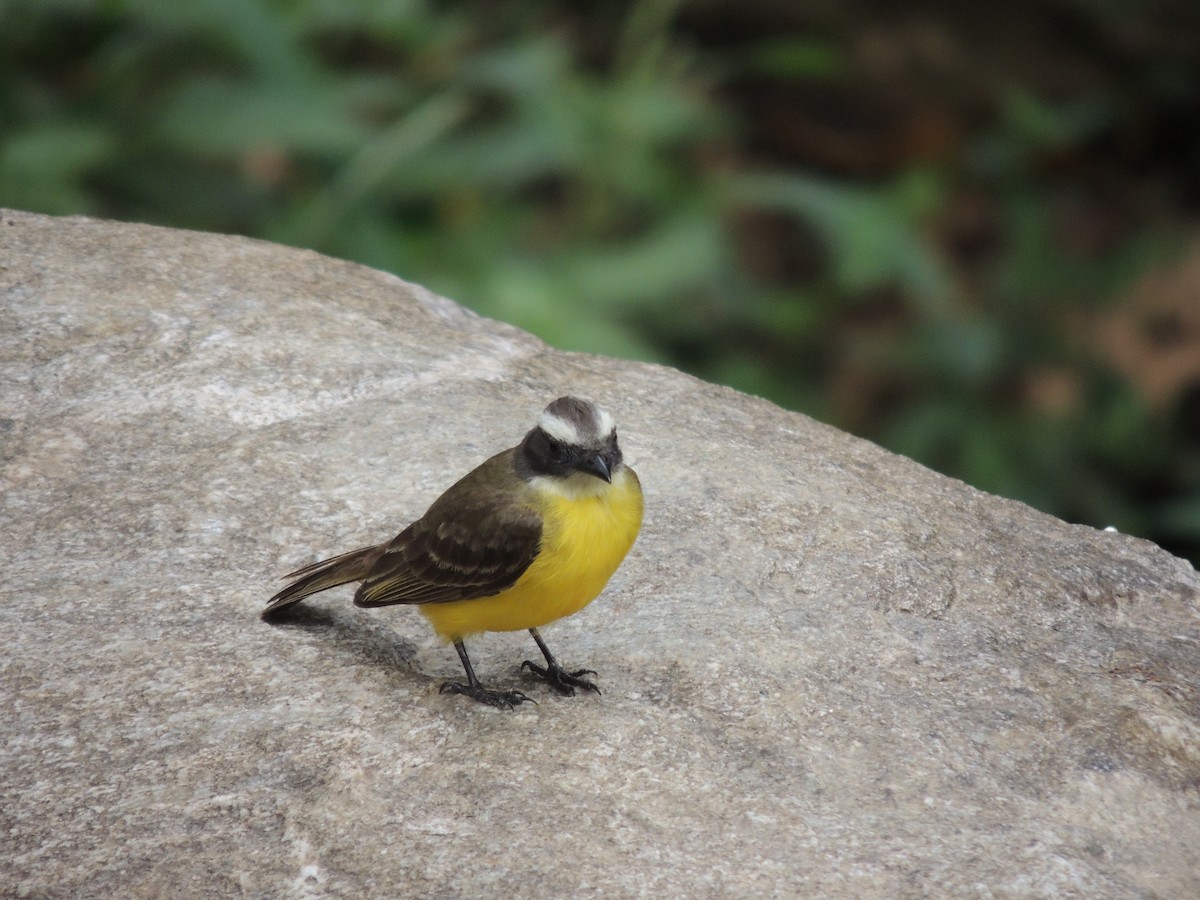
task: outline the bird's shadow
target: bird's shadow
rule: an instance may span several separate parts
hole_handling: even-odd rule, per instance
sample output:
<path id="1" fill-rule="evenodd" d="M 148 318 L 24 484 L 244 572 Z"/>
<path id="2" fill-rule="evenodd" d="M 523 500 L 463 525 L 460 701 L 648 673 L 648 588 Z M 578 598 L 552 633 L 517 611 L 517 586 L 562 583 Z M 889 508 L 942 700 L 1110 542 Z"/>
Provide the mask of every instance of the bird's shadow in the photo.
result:
<path id="1" fill-rule="evenodd" d="M 332 648 L 359 663 L 364 662 L 392 673 L 405 675 L 422 682 L 434 682 L 443 680 L 421 672 L 416 663 L 419 649 L 416 643 L 403 637 L 385 622 L 350 609 L 299 604 L 262 617 L 267 624 L 276 628 L 319 631 L 330 639 L 329 644 Z"/>
<path id="2" fill-rule="evenodd" d="M 417 662 L 421 654 L 419 645 L 397 633 L 387 622 L 352 608 L 329 606 L 312 606 L 297 604 L 261 617 L 269 626 L 288 629 L 320 631 L 334 650 L 360 664 L 365 663 L 387 672 L 395 678 L 425 687 L 461 680 L 461 676 L 428 674 Z M 519 680 L 527 684 L 544 684 L 545 680 L 524 671 L 524 667 L 518 667 L 517 674 Z"/>

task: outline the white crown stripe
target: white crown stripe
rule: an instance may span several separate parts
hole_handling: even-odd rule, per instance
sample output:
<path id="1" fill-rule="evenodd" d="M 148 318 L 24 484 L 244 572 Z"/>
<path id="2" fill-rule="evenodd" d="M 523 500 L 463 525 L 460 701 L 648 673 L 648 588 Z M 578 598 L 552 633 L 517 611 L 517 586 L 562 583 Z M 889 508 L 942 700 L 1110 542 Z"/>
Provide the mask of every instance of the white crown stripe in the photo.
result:
<path id="1" fill-rule="evenodd" d="M 543 412 L 539 418 L 538 426 L 553 438 L 568 445 L 578 445 L 582 443 L 582 437 L 574 424 L 552 413 Z"/>
<path id="2" fill-rule="evenodd" d="M 598 423 L 598 434 L 602 437 L 606 437 L 612 434 L 615 430 L 615 424 L 612 418 L 606 411 L 596 408 Z"/>

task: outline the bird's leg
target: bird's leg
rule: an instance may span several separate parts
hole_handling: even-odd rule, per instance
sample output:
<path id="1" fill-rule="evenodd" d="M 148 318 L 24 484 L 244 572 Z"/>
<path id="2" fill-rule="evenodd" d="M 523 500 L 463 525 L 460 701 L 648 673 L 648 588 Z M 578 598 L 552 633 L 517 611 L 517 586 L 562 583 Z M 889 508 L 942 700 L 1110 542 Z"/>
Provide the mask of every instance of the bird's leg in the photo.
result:
<path id="1" fill-rule="evenodd" d="M 593 670 L 582 669 L 571 672 L 567 671 L 560 666 L 535 628 L 529 628 L 530 632 L 546 659 L 546 666 L 542 667 L 529 660 L 522 662 L 521 670 L 528 669 L 544 679 L 561 693 L 569 696 L 574 695 L 576 687 L 600 693 L 599 687 L 582 676 L 598 674 Z"/>
<path id="2" fill-rule="evenodd" d="M 459 640 L 454 643 L 455 648 L 464 667 L 468 681 L 466 685 L 456 682 L 446 682 L 441 685 L 439 691 L 466 695 L 484 704 L 499 708 L 511 709 L 524 702 L 536 702 L 519 691 L 497 691 L 484 688 L 475 673 L 463 642 Z"/>

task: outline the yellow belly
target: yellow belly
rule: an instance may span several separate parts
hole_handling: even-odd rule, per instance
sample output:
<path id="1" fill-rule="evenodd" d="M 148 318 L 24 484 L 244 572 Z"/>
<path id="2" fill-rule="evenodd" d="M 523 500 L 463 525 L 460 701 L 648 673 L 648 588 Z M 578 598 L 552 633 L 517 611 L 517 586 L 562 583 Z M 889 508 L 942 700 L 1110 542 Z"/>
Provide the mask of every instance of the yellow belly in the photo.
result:
<path id="1" fill-rule="evenodd" d="M 576 612 L 597 597 L 631 548 L 639 530 L 642 516 L 642 494 L 633 470 L 624 468 L 602 493 L 574 498 L 555 494 L 542 495 L 544 518 L 541 551 L 513 588 L 493 596 L 458 602 L 425 604 L 420 608 L 440 636 L 452 642 L 483 631 L 512 631 L 539 627 Z"/>

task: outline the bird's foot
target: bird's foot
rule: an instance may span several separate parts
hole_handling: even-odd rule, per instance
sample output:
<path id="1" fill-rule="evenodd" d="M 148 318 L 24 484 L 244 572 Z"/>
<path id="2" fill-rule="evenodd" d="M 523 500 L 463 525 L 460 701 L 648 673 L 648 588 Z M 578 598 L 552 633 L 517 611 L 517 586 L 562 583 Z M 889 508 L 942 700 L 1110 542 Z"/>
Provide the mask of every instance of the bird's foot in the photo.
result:
<path id="1" fill-rule="evenodd" d="M 596 675 L 595 670 L 581 669 L 570 673 L 554 662 L 544 667 L 529 660 L 522 662 L 521 670 L 528 669 L 545 680 L 552 686 L 561 693 L 568 696 L 574 696 L 576 687 L 600 694 L 600 690 L 597 685 L 583 677 L 587 675 Z"/>
<path id="2" fill-rule="evenodd" d="M 472 685 L 455 682 L 444 682 L 438 692 L 445 693 L 461 694 L 470 697 L 483 704 L 502 709 L 512 709 L 524 702 L 537 703 L 518 690 L 504 691 L 490 690 L 478 685 Z"/>

